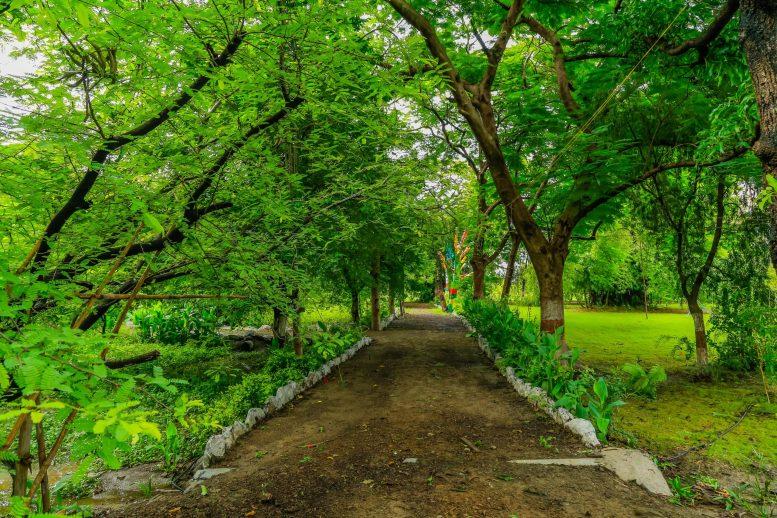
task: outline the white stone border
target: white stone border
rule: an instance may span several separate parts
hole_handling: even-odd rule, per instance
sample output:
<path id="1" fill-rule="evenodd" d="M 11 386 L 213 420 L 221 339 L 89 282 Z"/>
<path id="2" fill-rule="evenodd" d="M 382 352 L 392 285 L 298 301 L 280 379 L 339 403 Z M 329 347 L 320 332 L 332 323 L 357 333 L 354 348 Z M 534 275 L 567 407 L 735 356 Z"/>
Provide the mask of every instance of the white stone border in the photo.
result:
<path id="1" fill-rule="evenodd" d="M 204 453 L 195 464 L 194 471 L 207 468 L 215 462 L 224 458 L 226 454 L 235 444 L 238 438 L 244 435 L 268 417 L 282 408 L 290 402 L 299 394 L 315 385 L 331 372 L 334 367 L 349 359 L 359 350 L 373 341 L 372 337 L 364 337 L 340 355 L 324 364 L 316 370 L 311 372 L 299 382 L 291 381 L 285 385 L 278 388 L 275 394 L 267 399 L 264 406 L 260 408 L 250 408 L 244 421 L 237 420 L 230 426 L 224 427 L 222 432 L 211 436 L 206 443 Z M 389 317 L 388 322 L 394 319 Z"/>
<path id="2" fill-rule="evenodd" d="M 592 423 L 585 419 L 574 417 L 567 409 L 555 406 L 555 403 L 542 388 L 536 387 L 516 377 L 514 369 L 510 366 L 499 370 L 518 393 L 547 414 L 557 423 L 563 426 L 581 439 L 584 445 L 590 448 L 600 448 L 601 444 L 597 437 Z M 462 315 L 455 314 L 462 322 L 468 330 L 476 336 L 478 345 L 485 355 L 495 363 L 502 357 L 491 349 L 486 339 L 477 332 Z"/>
<path id="3" fill-rule="evenodd" d="M 396 319 L 400 317 L 399 316 L 396 311 L 395 312 L 384 319 L 380 321 L 380 330 L 383 330 Z"/>

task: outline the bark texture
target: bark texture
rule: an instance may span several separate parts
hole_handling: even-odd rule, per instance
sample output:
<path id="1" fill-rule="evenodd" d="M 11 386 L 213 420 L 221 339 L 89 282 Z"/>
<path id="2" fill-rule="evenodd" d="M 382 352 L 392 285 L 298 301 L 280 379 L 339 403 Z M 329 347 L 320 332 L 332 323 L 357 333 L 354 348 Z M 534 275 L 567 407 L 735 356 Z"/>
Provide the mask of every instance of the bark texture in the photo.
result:
<path id="1" fill-rule="evenodd" d="M 742 0 L 740 8 L 740 36 L 747 58 L 755 91 L 760 118 L 760 134 L 753 147 L 753 151 L 763 164 L 764 172 L 777 178 L 777 3 L 773 0 Z M 769 241 L 772 264 L 777 272 L 777 197 L 773 197 L 767 209 L 770 221 Z"/>
<path id="2" fill-rule="evenodd" d="M 707 365 L 708 361 L 708 349 L 706 332 L 704 320 L 703 312 L 697 301 L 689 301 L 689 309 L 694 325 L 694 329 L 696 350 L 697 364 L 701 366 Z"/>

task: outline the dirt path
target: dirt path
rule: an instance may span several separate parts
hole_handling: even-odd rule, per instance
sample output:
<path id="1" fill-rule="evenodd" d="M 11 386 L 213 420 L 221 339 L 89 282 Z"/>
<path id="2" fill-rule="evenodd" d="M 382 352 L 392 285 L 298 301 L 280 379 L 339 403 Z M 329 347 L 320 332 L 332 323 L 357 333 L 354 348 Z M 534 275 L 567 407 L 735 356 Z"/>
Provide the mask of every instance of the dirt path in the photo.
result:
<path id="1" fill-rule="evenodd" d="M 210 517 L 266 516 L 411 517 L 442 516 L 687 516 L 694 511 L 678 508 L 634 485 L 628 485 L 601 468 L 508 464 L 510 459 L 584 456 L 579 441 L 521 399 L 482 355 L 456 318 L 416 307 L 385 331 L 373 335 L 376 341 L 341 367 L 342 382 L 334 371 L 329 383 L 317 386 L 243 439 L 220 465 L 236 470 L 204 482 L 208 492 L 170 493 L 110 511 L 110 516 L 195 516 Z M 466 438 L 480 451 L 471 451 L 460 438 Z M 256 451 L 268 452 L 257 458 Z"/>

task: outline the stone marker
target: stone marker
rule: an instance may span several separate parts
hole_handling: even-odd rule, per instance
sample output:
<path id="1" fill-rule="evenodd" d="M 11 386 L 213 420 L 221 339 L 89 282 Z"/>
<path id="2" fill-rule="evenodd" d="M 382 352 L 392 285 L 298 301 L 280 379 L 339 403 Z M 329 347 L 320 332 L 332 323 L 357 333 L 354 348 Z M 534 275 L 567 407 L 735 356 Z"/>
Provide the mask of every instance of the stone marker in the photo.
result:
<path id="1" fill-rule="evenodd" d="M 672 496 L 671 491 L 661 472 L 652 460 L 644 453 L 638 450 L 619 448 L 603 448 L 601 452 L 602 457 L 590 458 L 534 459 L 522 459 L 508 461 L 515 464 L 529 464 L 569 466 L 601 466 L 612 472 L 622 480 L 628 482 L 634 482 L 652 493 L 664 496 Z"/>

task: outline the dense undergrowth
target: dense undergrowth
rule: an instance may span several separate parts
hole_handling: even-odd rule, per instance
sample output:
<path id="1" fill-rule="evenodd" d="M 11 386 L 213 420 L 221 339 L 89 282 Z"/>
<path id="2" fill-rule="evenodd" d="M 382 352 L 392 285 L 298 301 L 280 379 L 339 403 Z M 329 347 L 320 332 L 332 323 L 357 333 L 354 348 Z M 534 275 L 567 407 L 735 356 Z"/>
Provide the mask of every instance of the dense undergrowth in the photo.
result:
<path id="1" fill-rule="evenodd" d="M 134 448 L 127 453 L 127 459 L 132 463 L 162 460 L 166 469 L 173 471 L 181 467 L 181 463 L 200 454 L 208 437 L 224 426 L 243 419 L 250 408 L 260 406 L 280 387 L 291 381 L 298 381 L 330 359 L 342 353 L 362 336 L 361 329 L 342 326 L 326 326 L 322 325 L 307 338 L 303 355 L 298 357 L 290 346 L 282 347 L 274 344 L 265 350 L 237 352 L 227 345 L 212 346 L 212 338 L 202 342 L 192 340 L 181 346 L 165 347 L 156 366 L 139 366 L 135 369 L 141 372 L 159 368 L 175 374 L 181 388 L 190 398 L 201 402 L 190 412 L 194 426 L 186 430 L 177 429 L 161 442 L 147 441 L 144 447 Z M 125 352 L 133 354 L 139 349 L 148 348 L 148 343 L 132 341 L 125 345 Z M 150 405 L 174 396 L 168 393 L 158 392 L 147 399 Z M 162 421 L 164 429 L 173 424 Z"/>
<path id="2" fill-rule="evenodd" d="M 159 380 L 158 384 L 151 383 L 136 387 L 131 403 L 143 416 L 147 431 L 129 442 L 112 437 L 122 429 L 122 425 L 106 427 L 110 433 L 109 448 L 97 456 L 83 448 L 94 431 L 70 434 L 63 445 L 61 462 L 67 462 L 66 475 L 54 488 L 54 496 L 64 505 L 64 501 L 86 496 L 95 490 L 95 474 L 106 468 L 113 469 L 144 463 L 155 463 L 171 475 L 185 474 L 191 460 L 198 458 L 208 438 L 225 426 L 244 419 L 249 408 L 260 407 L 280 387 L 291 381 L 298 381 L 327 361 L 339 355 L 362 337 L 362 330 L 358 327 L 320 322 L 305 329 L 303 355 L 297 356 L 290 344 L 282 348 L 275 340 L 270 346 L 247 351 L 236 350 L 216 333 L 217 320 L 209 313 L 194 312 L 189 306 L 162 309 L 154 308 L 137 312 L 134 320 L 138 332 L 116 336 L 103 340 L 115 359 L 131 358 L 155 350 L 161 353 L 155 361 L 122 369 L 122 375 L 132 379 Z"/>

